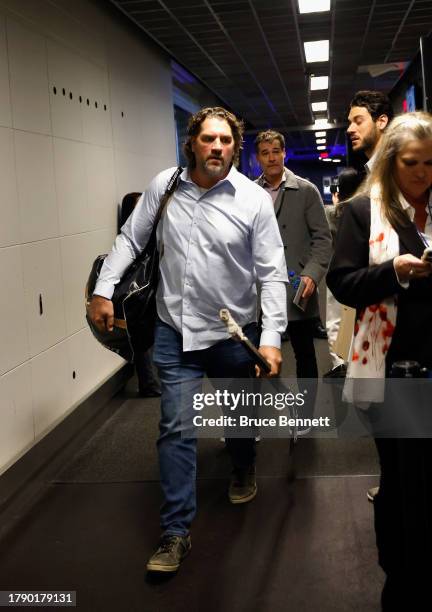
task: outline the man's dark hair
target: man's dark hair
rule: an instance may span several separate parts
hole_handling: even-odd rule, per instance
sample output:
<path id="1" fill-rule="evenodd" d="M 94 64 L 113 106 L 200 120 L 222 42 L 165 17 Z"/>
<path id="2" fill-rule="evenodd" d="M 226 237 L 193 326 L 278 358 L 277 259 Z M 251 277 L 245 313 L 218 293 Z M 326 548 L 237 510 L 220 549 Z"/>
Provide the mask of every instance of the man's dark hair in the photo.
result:
<path id="1" fill-rule="evenodd" d="M 347 167 L 340 172 L 338 176 L 338 187 L 339 201 L 342 202 L 353 196 L 355 192 L 358 188 L 363 180 L 363 176 L 355 169 L 351 167 Z"/>
<path id="2" fill-rule="evenodd" d="M 123 197 L 120 207 L 119 214 L 119 230 L 124 224 L 132 213 L 138 201 L 142 194 L 142 192 L 130 192 Z"/>
<path id="3" fill-rule="evenodd" d="M 276 139 L 278 141 L 282 149 L 285 149 L 285 141 L 284 136 L 280 133 L 274 130 L 265 130 L 267 131 L 262 131 L 258 133 L 254 142 L 255 148 L 255 152 L 259 154 L 259 145 L 264 142 L 268 143 L 272 143 Z"/>
<path id="4" fill-rule="evenodd" d="M 237 118 L 234 114 L 221 107 L 208 107 L 202 109 L 190 117 L 187 130 L 187 138 L 183 145 L 183 149 L 190 168 L 194 168 L 196 164 L 195 155 L 192 150 L 192 142 L 201 131 L 201 124 L 208 118 L 217 118 L 226 121 L 230 126 L 234 140 L 234 149 L 233 162 L 236 166 L 239 161 L 239 154 L 242 147 L 244 127 L 243 122 Z"/>
<path id="5" fill-rule="evenodd" d="M 381 115 L 387 115 L 389 122 L 393 119 L 394 113 L 392 105 L 387 95 L 379 91 L 361 90 L 356 93 L 350 103 L 350 108 L 357 106 L 366 108 L 375 122 Z"/>

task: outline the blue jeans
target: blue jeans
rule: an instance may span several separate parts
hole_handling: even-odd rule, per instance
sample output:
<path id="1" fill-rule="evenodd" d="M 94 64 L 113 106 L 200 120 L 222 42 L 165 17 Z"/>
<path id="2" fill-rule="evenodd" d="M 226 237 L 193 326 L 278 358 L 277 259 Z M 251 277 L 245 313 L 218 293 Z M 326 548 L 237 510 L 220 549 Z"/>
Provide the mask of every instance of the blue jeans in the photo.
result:
<path id="1" fill-rule="evenodd" d="M 181 432 L 187 428 L 186 420 L 181 419 L 181 406 L 191 409 L 193 393 L 200 391 L 202 379 L 206 373 L 209 378 L 248 378 L 254 375 L 254 366 L 250 356 L 242 344 L 230 339 L 219 342 L 206 349 L 184 352 L 182 348 L 182 336 L 168 325 L 159 320 L 156 324 L 153 360 L 158 369 L 162 389 L 161 404 L 160 436 L 157 442 L 162 490 L 164 498 L 161 508 L 161 526 L 163 533 L 183 536 L 188 534 L 190 526 L 196 512 L 196 438 L 182 438 Z M 226 444 L 235 467 L 246 468 L 255 462 L 255 439 L 237 438 L 227 439 Z M 256 343 L 258 338 L 257 324 L 251 324 L 245 327 L 245 332 L 252 342 Z"/>

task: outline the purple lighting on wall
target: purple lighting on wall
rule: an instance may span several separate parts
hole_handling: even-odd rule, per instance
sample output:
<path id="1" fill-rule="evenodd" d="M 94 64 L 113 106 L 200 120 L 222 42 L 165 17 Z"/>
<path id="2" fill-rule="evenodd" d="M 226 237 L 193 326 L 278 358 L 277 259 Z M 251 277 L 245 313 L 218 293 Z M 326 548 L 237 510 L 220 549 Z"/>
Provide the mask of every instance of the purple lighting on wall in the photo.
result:
<path id="1" fill-rule="evenodd" d="M 174 61 L 172 61 L 171 64 L 173 76 L 174 76 L 176 80 L 183 84 L 191 84 L 197 82 L 195 78 L 185 69 Z"/>

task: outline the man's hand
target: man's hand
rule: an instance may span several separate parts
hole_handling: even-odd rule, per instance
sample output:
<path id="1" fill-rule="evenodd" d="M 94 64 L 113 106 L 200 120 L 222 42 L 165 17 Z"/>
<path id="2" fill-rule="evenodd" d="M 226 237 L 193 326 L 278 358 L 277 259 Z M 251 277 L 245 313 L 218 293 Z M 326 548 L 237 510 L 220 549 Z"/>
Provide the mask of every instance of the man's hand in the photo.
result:
<path id="1" fill-rule="evenodd" d="M 301 297 L 304 299 L 311 297 L 314 292 L 316 288 L 316 285 L 313 279 L 308 276 L 302 276 L 300 277 L 305 283 L 305 287 Z"/>
<path id="2" fill-rule="evenodd" d="M 105 331 L 112 332 L 114 325 L 114 309 L 112 301 L 102 296 L 94 295 L 91 300 L 88 310 L 88 315 L 92 321 L 100 331 Z"/>
<path id="3" fill-rule="evenodd" d="M 282 361 L 282 355 L 280 349 L 272 346 L 260 346 L 258 350 L 261 355 L 268 361 L 271 367 L 271 371 L 267 373 L 262 370 L 256 364 L 255 368 L 257 377 L 277 377 L 280 373 Z"/>

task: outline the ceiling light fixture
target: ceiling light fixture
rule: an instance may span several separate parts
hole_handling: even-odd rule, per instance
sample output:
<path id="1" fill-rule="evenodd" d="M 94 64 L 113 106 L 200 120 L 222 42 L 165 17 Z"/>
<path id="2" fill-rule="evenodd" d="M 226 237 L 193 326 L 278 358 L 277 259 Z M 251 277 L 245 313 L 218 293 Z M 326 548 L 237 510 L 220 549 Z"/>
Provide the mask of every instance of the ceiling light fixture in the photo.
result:
<path id="1" fill-rule="evenodd" d="M 318 147 L 317 145 L 317 150 L 321 151 L 326 149 L 327 147 L 324 145 L 319 145 Z"/>
<path id="2" fill-rule="evenodd" d="M 318 62 L 324 62 L 329 60 L 329 40 L 321 40 L 317 41 L 304 42 L 304 48 L 306 60 L 307 63 Z"/>
<path id="3" fill-rule="evenodd" d="M 340 163 L 342 160 L 338 158 L 333 158 L 333 159 L 332 161 L 336 163 Z"/>
<path id="4" fill-rule="evenodd" d="M 326 137 L 326 131 L 317 131 L 319 132 L 315 132 L 315 137 L 317 138 Z"/>
<path id="5" fill-rule="evenodd" d="M 312 111 L 316 112 L 321 111 L 326 111 L 327 109 L 327 103 L 326 101 L 322 101 L 320 102 L 312 102 L 311 107 L 312 105 Z"/>
<path id="6" fill-rule="evenodd" d="M 330 10 L 330 0 L 298 0 L 299 10 L 300 14 L 316 12 L 322 12 Z"/>
<path id="7" fill-rule="evenodd" d="M 311 91 L 322 90 L 328 89 L 329 76 L 318 76 L 320 77 L 311 76 L 310 83 L 310 87 Z"/>
<path id="8" fill-rule="evenodd" d="M 319 145 L 326 144 L 326 138 L 316 139 L 316 144 Z"/>
<path id="9" fill-rule="evenodd" d="M 313 127 L 314 129 L 325 128 L 330 128 L 334 127 L 329 123 L 327 119 L 323 118 L 321 119 L 315 119 L 315 121 Z"/>
<path id="10" fill-rule="evenodd" d="M 333 161 L 332 158 L 325 158 L 321 160 L 327 162 L 331 162 Z"/>

